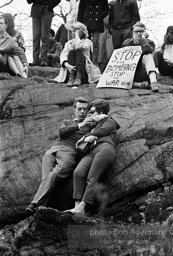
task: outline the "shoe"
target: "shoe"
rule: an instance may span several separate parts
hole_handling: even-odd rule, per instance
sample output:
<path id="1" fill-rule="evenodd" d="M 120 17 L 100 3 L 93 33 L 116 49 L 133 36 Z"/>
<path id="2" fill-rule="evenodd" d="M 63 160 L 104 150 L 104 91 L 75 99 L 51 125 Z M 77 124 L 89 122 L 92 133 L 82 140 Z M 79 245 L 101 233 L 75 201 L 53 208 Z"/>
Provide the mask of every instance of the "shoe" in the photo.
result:
<path id="1" fill-rule="evenodd" d="M 75 78 L 71 78 L 71 80 L 70 78 L 66 86 L 69 87 L 73 87 L 74 79 Z"/>
<path id="2" fill-rule="evenodd" d="M 76 78 L 73 84 L 73 86 L 77 86 L 81 85 L 81 80 L 78 78 Z"/>
<path id="3" fill-rule="evenodd" d="M 73 87 L 73 84 L 75 80 L 74 76 L 74 72 L 70 73 L 68 82 L 66 86 L 69 87 Z"/>
<path id="4" fill-rule="evenodd" d="M 42 62 L 41 65 L 43 67 L 47 67 L 49 65 L 45 62 Z"/>
<path id="5" fill-rule="evenodd" d="M 77 71 L 76 77 L 74 82 L 73 85 L 73 86 L 77 86 L 81 85 L 81 75 L 79 71 Z"/>
<path id="6" fill-rule="evenodd" d="M 159 87 L 157 82 L 154 82 L 150 84 L 152 92 L 159 92 Z"/>
<path id="7" fill-rule="evenodd" d="M 140 82 L 133 82 L 133 87 L 136 88 L 146 89 L 150 89 L 151 88 L 148 81 L 144 81 Z"/>
<path id="8" fill-rule="evenodd" d="M 34 214 L 36 211 L 38 207 L 36 204 L 31 203 L 26 209 L 26 212 L 30 214 Z"/>
<path id="9" fill-rule="evenodd" d="M 33 63 L 29 63 L 29 66 L 32 66 L 30 67 L 35 66 L 40 66 L 40 63 L 34 62 Z"/>

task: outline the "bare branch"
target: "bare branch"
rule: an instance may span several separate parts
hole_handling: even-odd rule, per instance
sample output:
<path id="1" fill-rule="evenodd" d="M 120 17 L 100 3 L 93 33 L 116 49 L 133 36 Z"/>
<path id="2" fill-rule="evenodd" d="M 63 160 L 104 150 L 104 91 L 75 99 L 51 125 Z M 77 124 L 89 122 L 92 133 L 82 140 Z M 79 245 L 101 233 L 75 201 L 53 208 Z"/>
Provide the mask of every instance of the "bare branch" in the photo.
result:
<path id="1" fill-rule="evenodd" d="M 10 1 L 6 3 L 1 6 L 0 7 L 1 8 L 2 8 L 12 3 L 14 1 L 12 0 L 8 0 Z"/>

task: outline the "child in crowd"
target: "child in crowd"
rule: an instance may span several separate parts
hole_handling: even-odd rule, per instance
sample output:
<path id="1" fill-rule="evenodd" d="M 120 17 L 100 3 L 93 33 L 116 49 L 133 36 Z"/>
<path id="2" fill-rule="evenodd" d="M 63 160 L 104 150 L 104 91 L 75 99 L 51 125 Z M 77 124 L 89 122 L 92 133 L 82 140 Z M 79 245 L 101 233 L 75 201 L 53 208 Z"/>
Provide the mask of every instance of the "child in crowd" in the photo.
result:
<path id="1" fill-rule="evenodd" d="M 60 66 L 60 55 L 62 51 L 62 47 L 61 43 L 57 42 L 54 37 L 55 37 L 55 33 L 53 29 L 50 29 L 49 38 L 49 47 L 47 56 L 48 58 L 48 66 L 59 68 Z"/>

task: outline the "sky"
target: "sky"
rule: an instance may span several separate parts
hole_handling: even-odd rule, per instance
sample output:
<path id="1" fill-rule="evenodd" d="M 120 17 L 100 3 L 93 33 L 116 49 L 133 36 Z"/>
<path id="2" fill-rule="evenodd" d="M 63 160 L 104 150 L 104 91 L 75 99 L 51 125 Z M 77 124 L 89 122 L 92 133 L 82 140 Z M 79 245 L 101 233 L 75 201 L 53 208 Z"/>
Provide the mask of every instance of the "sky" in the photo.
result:
<path id="1" fill-rule="evenodd" d="M 150 37 L 156 44 L 156 46 L 160 46 L 162 43 L 164 35 L 168 26 L 173 24 L 173 0 L 144 0 L 140 1 L 141 5 L 139 10 L 142 22 L 146 25 L 147 31 L 149 33 Z M 26 0 L 14 0 L 10 5 L 0 9 L 0 12 L 10 12 L 12 15 L 17 14 L 15 21 L 16 27 L 21 31 L 24 36 L 26 43 L 27 49 L 26 54 L 29 61 L 31 61 L 32 41 L 32 22 L 30 16 L 29 18 L 30 13 L 31 5 L 28 4 Z M 55 16 L 52 23 L 52 27 L 56 32 L 61 23 L 63 23 L 62 20 Z M 62 5 L 64 9 L 68 10 L 68 2 L 65 0 L 61 0 Z M 4 4 L 9 2 L 11 0 L 0 0 L 0 7 Z M 58 11 L 59 7 L 54 8 L 55 13 Z"/>

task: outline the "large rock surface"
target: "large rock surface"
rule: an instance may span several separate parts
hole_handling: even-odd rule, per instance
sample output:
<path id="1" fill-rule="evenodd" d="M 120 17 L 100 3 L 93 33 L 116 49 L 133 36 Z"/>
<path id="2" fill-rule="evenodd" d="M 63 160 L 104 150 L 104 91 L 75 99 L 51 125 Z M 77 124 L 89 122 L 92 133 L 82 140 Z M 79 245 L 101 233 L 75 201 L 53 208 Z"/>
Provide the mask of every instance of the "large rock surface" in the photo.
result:
<path id="1" fill-rule="evenodd" d="M 123 219 L 130 219 L 139 223 L 142 221 L 163 220 L 168 216 L 171 210 L 173 190 L 172 188 L 173 172 L 173 79 L 169 78 L 159 77 L 161 83 L 161 88 L 159 93 L 153 93 L 149 90 L 142 90 L 138 89 L 126 90 L 106 88 L 97 89 L 95 84 L 88 85 L 84 85 L 76 89 L 67 88 L 64 84 L 50 84 L 46 83 L 46 79 L 54 76 L 57 71 L 47 70 L 45 68 L 37 72 L 30 70 L 30 77 L 32 73 L 35 75 L 28 79 L 18 78 L 11 78 L 0 80 L 0 194 L 0 225 L 16 222 L 25 217 L 25 209 L 33 197 L 38 187 L 41 176 L 41 160 L 44 153 L 56 140 L 58 136 L 58 128 L 64 117 L 71 118 L 73 111 L 72 105 L 74 98 L 81 95 L 86 97 L 90 100 L 97 98 L 104 98 L 109 100 L 111 108 L 111 114 L 119 123 L 121 127 L 117 134 L 117 140 L 116 159 L 113 168 L 110 169 L 104 177 L 103 181 L 108 187 L 110 194 L 108 205 L 104 212 L 107 215 L 112 215 L 116 218 Z M 63 210 L 71 205 L 72 185 L 71 180 L 64 183 L 68 185 L 62 185 L 62 190 L 56 193 L 57 208 Z M 62 201 L 62 195 L 68 191 L 63 202 Z M 153 208 L 158 214 L 153 214 Z"/>

